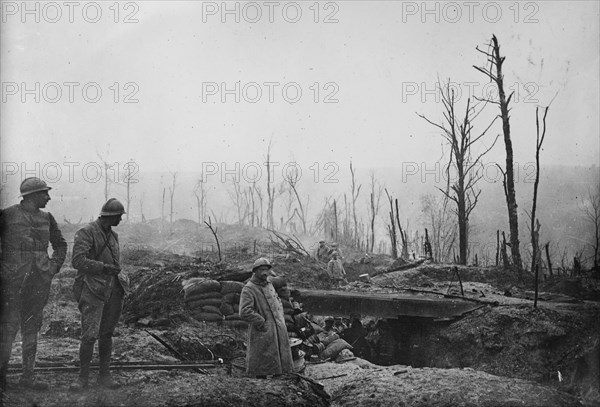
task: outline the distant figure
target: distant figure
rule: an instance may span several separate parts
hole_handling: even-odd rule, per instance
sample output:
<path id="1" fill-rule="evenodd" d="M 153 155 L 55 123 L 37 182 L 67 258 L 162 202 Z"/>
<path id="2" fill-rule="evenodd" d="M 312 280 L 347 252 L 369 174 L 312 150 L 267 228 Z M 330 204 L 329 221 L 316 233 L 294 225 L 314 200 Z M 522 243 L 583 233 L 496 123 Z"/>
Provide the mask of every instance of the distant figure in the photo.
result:
<path id="1" fill-rule="evenodd" d="M 71 384 L 70 391 L 79 391 L 88 387 L 89 373 L 95 342 L 98 341 L 99 366 L 98 384 L 104 387 L 113 389 L 121 386 L 111 378 L 109 369 L 112 350 L 112 337 L 122 311 L 124 297 L 129 288 L 129 281 L 127 276 L 121 273 L 118 235 L 111 229 L 120 223 L 122 216 L 125 212 L 124 207 L 117 199 L 111 198 L 102 206 L 100 215 L 97 220 L 88 224 L 75 233 L 72 264 L 77 271 L 73 289 L 81 315 L 82 332 L 79 352 L 80 360 L 80 371 L 78 380 Z"/>
<path id="2" fill-rule="evenodd" d="M 339 259 L 337 251 L 333 251 L 331 257 L 331 259 L 328 264 L 328 269 L 327 267 L 329 277 L 335 280 L 340 286 L 342 283 L 347 284 L 348 282 L 345 277 L 346 273 L 342 263 L 341 259 Z"/>
<path id="3" fill-rule="evenodd" d="M 330 249 L 327 245 L 324 240 L 321 240 L 317 249 L 315 254 L 315 258 L 319 261 L 323 262 L 327 262 L 329 259 L 329 253 Z"/>
<path id="4" fill-rule="evenodd" d="M 248 329 L 248 348 L 246 358 L 246 372 L 249 377 L 263 377 L 267 375 L 278 375 L 293 372 L 293 363 L 282 303 L 273 286 L 268 280 L 272 266 L 267 258 L 259 258 L 253 263 L 253 275 L 243 288 L 240 296 L 239 313 L 240 317 L 249 324 Z"/>
<path id="5" fill-rule="evenodd" d="M 6 383 L 6 376 L 13 342 L 20 327 L 22 346 L 22 375 L 20 381 L 21 386 L 36 390 L 46 390 L 49 384 L 35 380 L 34 367 L 37 349 L 38 333 L 42 325 L 43 309 L 47 302 L 53 277 L 60 269 L 65 259 L 67 251 L 67 244 L 52 214 L 39 210 L 45 208 L 50 199 L 48 192 L 51 188 L 42 179 L 31 177 L 23 180 L 20 186 L 22 202 L 0 211 L 0 237 L 1 243 L 0 266 L 1 313 L 0 332 L 1 339 L 0 400 L 1 405 Z M 52 244 L 53 253 L 51 259 L 48 254 L 48 244 Z"/>
<path id="6" fill-rule="evenodd" d="M 332 243 L 331 246 L 329 253 L 329 255 L 330 259 L 333 252 L 337 252 L 337 255 L 340 260 L 344 259 L 343 258 L 343 256 L 340 249 L 339 250 L 338 243 Z"/>

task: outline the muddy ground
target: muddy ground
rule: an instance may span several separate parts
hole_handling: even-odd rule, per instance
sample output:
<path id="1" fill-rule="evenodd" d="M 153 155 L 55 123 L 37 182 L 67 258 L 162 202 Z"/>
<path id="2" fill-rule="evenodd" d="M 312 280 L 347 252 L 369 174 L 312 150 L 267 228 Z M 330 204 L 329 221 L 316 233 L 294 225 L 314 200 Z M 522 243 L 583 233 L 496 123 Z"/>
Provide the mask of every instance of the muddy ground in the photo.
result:
<path id="1" fill-rule="evenodd" d="M 147 361 L 175 364 L 179 359 L 149 334 L 157 335 L 188 359 L 213 363 L 201 373 L 189 370 L 114 370 L 114 377 L 125 385 L 116 391 L 104 390 L 94 386 L 84 393 L 70 393 L 67 385 L 76 378 L 77 372 L 42 372 L 39 377 L 51 384 L 51 390 L 44 392 L 25 391 L 16 385 L 19 375 L 15 372 L 10 375 L 6 406 L 317 406 L 555 406 L 600 405 L 599 378 L 600 307 L 594 296 L 598 293 L 597 282 L 583 279 L 547 282 L 542 286 L 538 308 L 533 308 L 531 281 L 511 276 L 502 269 L 460 268 L 462 291 L 451 266 L 423 264 L 417 268 L 389 273 L 382 273 L 392 262 L 385 256 L 373 259 L 346 258 L 349 284 L 338 289 L 355 291 L 388 292 L 423 291 L 422 295 L 462 295 L 481 304 L 481 308 L 453 321 L 410 319 L 380 321 L 380 347 L 389 351 L 387 360 L 352 358 L 341 363 L 310 359 L 301 374 L 269 379 L 251 379 L 244 376 L 245 329 L 193 320 L 184 305 L 181 281 L 194 277 L 243 276 L 259 253 L 252 244 L 250 248 L 224 253 L 224 261 L 217 264 L 214 255 L 186 256 L 147 246 L 130 246 L 123 254 L 123 261 L 134 286 L 116 334 L 113 358 L 115 362 Z M 66 265 L 54 281 L 41 335 L 38 356 L 39 363 L 76 363 L 78 358 L 79 313 L 71 294 L 74 270 Z M 326 277 L 324 265 L 314 261 L 270 252 L 274 257 L 277 273 L 285 276 L 294 288 L 334 288 L 335 284 Z M 20 341 L 13 346 L 13 363 L 20 362 Z M 366 273 L 374 276 L 368 281 L 358 281 L 358 276 Z M 363 322 L 376 321 L 374 316 L 362 315 Z M 315 316 L 314 320 L 322 323 L 324 316 Z"/>

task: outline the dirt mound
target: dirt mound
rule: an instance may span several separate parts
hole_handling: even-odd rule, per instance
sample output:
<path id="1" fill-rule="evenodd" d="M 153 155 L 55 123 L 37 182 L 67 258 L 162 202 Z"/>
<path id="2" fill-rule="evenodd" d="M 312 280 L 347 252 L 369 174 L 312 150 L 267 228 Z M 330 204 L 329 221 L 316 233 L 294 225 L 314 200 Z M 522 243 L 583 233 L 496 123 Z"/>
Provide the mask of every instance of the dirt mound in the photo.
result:
<path id="1" fill-rule="evenodd" d="M 334 281 L 327 275 L 326 264 L 318 261 L 313 258 L 305 256 L 302 257 L 291 256 L 287 257 L 276 258 L 273 263 L 273 270 L 279 275 L 284 277 L 290 286 L 298 288 L 310 288 L 331 289 L 334 285 Z"/>
<path id="2" fill-rule="evenodd" d="M 417 369 L 400 365 L 385 367 L 380 367 L 373 365 L 360 365 L 350 362 L 342 365 L 329 363 L 325 366 L 307 366 L 307 373 L 317 378 L 331 378 L 323 381 L 325 388 L 332 396 L 333 405 L 346 406 L 391 406 L 429 407 L 433 406 L 498 407 L 526 406 L 541 407 L 554 407 L 581 406 L 577 398 L 550 388 L 528 381 L 516 379 L 508 379 L 469 369 L 437 369 L 433 368 Z"/>
<path id="3" fill-rule="evenodd" d="M 274 406 L 285 406 L 316 407 L 329 405 L 328 401 L 314 389 L 311 383 L 296 376 L 291 376 L 267 380 L 229 377 L 215 374 L 203 375 L 190 371 L 139 371 L 117 374 L 118 379 L 126 385 L 116 390 L 107 390 L 94 386 L 82 393 L 68 392 L 68 384 L 76 379 L 76 373 L 55 375 L 50 383 L 52 392 L 37 392 L 9 391 L 6 395 L 6 406 L 28 406 L 51 407 L 75 406 L 82 407 L 113 406 L 139 406 L 150 407 L 167 405 L 173 407 L 209 406 L 214 407 L 245 406 L 251 407 Z"/>

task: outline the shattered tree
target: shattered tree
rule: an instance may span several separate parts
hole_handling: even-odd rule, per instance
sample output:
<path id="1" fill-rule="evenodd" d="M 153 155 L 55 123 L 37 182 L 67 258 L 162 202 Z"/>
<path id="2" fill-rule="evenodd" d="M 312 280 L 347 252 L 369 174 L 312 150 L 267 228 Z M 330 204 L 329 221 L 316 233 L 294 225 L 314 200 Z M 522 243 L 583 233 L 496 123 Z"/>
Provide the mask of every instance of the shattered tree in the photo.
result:
<path id="1" fill-rule="evenodd" d="M 509 110 L 509 104 L 514 92 L 513 92 L 506 98 L 503 81 L 504 77 L 502 71 L 502 67 L 505 57 L 501 57 L 497 38 L 494 34 L 488 47 L 492 51 L 483 51 L 476 47 L 477 50 L 486 56 L 489 67 L 485 68 L 474 66 L 474 68 L 489 77 L 497 86 L 499 100 L 490 102 L 499 105 L 501 114 L 506 155 L 506 167 L 503 172 L 504 178 L 503 184 L 507 204 L 510 232 L 510 244 L 513 267 L 520 273 L 522 269 L 522 264 L 519 244 L 517 203 L 514 183 L 513 162 L 513 151 L 510 131 Z"/>
<path id="2" fill-rule="evenodd" d="M 435 123 L 419 113 L 419 116 L 442 131 L 442 135 L 450 147 L 449 159 L 445 167 L 447 183 L 446 190 L 439 189 L 447 198 L 455 202 L 459 231 L 459 264 L 463 265 L 467 264 L 468 250 L 469 216 L 477 204 L 481 190 L 475 190 L 476 184 L 483 176 L 480 170 L 482 166 L 481 160 L 483 156 L 493 148 L 498 137 L 494 141 L 488 148 L 474 158 L 471 152 L 472 148 L 486 133 L 495 121 L 494 118 L 481 134 L 472 136 L 473 127 L 472 122 L 481 112 L 484 108 L 478 109 L 476 104 L 472 106 L 468 97 L 463 120 L 459 118 L 456 109 L 457 101 L 449 80 L 444 86 L 438 81 L 444 112 L 444 118 L 441 124 Z M 457 172 L 456 181 L 450 186 L 450 171 L 454 166 Z"/>

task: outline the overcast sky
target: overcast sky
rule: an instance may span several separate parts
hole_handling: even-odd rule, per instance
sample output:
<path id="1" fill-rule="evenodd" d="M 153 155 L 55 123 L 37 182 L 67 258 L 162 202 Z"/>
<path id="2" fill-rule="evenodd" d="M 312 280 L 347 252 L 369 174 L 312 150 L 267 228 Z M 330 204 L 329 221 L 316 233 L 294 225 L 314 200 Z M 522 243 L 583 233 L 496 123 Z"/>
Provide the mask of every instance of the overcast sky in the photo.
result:
<path id="1" fill-rule="evenodd" d="M 234 164 L 263 163 L 268 143 L 272 140 L 272 159 L 281 163 L 297 161 L 304 171 L 315 173 L 315 162 L 323 175 L 330 161 L 346 169 L 350 159 L 359 167 L 401 167 L 407 163 L 434 163 L 442 154 L 440 132 L 417 116 L 417 112 L 439 122 L 443 110 L 433 91 L 438 79 L 450 79 L 457 87 L 462 107 L 470 93 L 481 97 L 489 87 L 487 78 L 472 67 L 485 65 L 485 57 L 474 48 L 486 49 L 493 33 L 501 44 L 507 90 L 515 92 L 511 115 L 512 133 L 517 163 L 535 160 L 535 107 L 550 105 L 542 163 L 592 166 L 599 163 L 599 1 L 496 2 L 428 2 L 372 1 L 223 3 L 182 1 L 80 2 L 76 4 L 2 1 L 1 56 L 2 99 L 1 112 L 1 157 L 4 182 L 22 162 L 30 170 L 57 162 L 65 177 L 70 168 L 80 172 L 86 163 L 99 162 L 98 153 L 121 165 L 132 158 L 142 171 L 215 171 L 207 162 L 234 168 Z M 499 109 L 490 104 L 475 123 L 475 131 L 482 131 Z M 504 162 L 504 147 L 499 141 L 486 160 Z M 486 147 L 502 129 L 498 120 L 483 140 Z"/>

